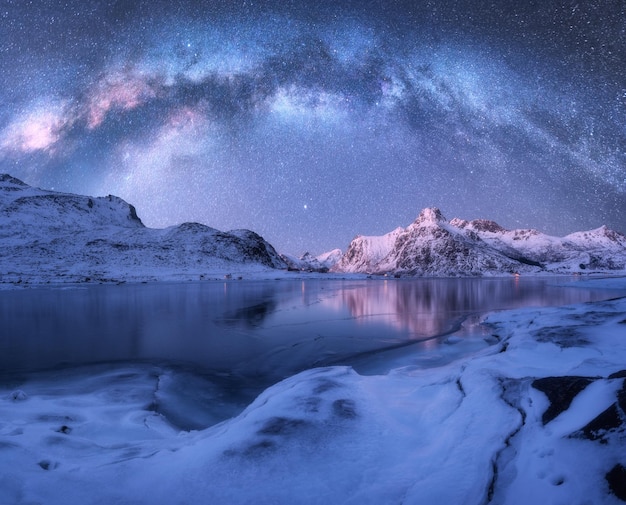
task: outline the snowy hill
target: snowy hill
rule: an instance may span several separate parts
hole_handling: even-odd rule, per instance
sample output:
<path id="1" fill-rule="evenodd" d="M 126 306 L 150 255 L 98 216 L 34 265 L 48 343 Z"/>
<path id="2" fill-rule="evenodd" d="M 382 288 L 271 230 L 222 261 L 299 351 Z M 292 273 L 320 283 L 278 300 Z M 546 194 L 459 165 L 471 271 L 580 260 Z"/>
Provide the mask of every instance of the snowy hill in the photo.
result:
<path id="1" fill-rule="evenodd" d="M 535 230 L 507 230 L 493 221 L 483 220 L 466 221 L 460 219 L 446 220 L 437 208 L 429 208 L 423 210 L 415 221 L 405 229 L 399 228 L 385 235 L 377 237 L 358 236 L 352 241 L 345 254 L 332 270 L 339 272 L 382 273 L 435 276 L 494 275 L 509 273 L 537 273 L 544 272 L 563 273 L 599 271 L 622 271 L 626 269 L 626 236 L 603 227 L 591 231 L 574 233 L 562 238 L 546 235 Z"/>
<path id="2" fill-rule="evenodd" d="M 60 233 L 72 231 L 85 231 L 96 228 L 108 228 L 139 229 L 144 227 L 137 215 L 134 207 L 118 197 L 112 196 L 101 198 L 92 198 L 84 196 L 45 191 L 30 187 L 21 181 L 6 174 L 0 174 L 0 238 L 5 239 L 36 232 L 34 226 L 52 233 Z"/>
<path id="3" fill-rule="evenodd" d="M 329 269 L 331 268 L 342 258 L 343 254 L 340 249 L 333 249 L 333 250 L 323 253 L 315 258 L 315 259 L 325 267 Z"/>
<path id="4" fill-rule="evenodd" d="M 187 223 L 163 229 L 151 229 L 143 225 L 133 206 L 114 196 L 96 198 L 36 189 L 8 175 L 0 175 L 0 241 L 2 248 L 0 259 L 0 274 L 2 282 L 72 282 L 90 280 L 134 280 L 199 278 L 203 276 L 262 269 L 287 268 L 285 263 L 271 245 L 256 233 L 246 230 L 222 232 L 198 223 Z"/>
<path id="5" fill-rule="evenodd" d="M 291 270 L 326 273 L 342 258 L 343 254 L 340 249 L 334 249 L 317 256 L 314 256 L 308 252 L 299 257 L 287 254 L 281 254 L 281 258 L 287 263 L 289 269 Z"/>

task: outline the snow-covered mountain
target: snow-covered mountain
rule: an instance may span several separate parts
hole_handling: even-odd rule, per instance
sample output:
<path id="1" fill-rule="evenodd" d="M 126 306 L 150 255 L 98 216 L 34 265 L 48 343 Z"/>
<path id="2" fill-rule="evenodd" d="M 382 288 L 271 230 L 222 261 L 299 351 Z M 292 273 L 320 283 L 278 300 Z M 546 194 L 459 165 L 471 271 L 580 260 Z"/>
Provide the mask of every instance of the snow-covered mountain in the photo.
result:
<path id="1" fill-rule="evenodd" d="M 342 258 L 343 254 L 340 249 L 333 249 L 333 250 L 320 254 L 322 255 L 314 256 L 308 252 L 299 257 L 283 253 L 281 255 L 282 259 L 286 262 L 290 270 L 317 272 L 327 272 Z"/>
<path id="2" fill-rule="evenodd" d="M 510 256 L 522 258 L 531 263 L 536 263 L 547 270 L 555 272 L 613 271 L 626 269 L 626 236 L 605 226 L 592 230 L 572 233 L 564 237 L 549 236 L 533 229 L 506 230 L 492 221 L 478 220 L 466 222 L 455 218 L 450 224 L 466 231 L 474 231 L 484 242 Z"/>
<path id="3" fill-rule="evenodd" d="M 323 253 L 317 256 L 316 260 L 325 267 L 329 269 L 333 267 L 343 256 L 343 252 L 339 249 L 333 249 L 333 250 Z"/>
<path id="4" fill-rule="evenodd" d="M 0 241 L 2 248 L 0 259 L 0 280 L 7 282 L 31 281 L 42 282 L 53 280 L 68 282 L 90 280 L 147 280 L 155 278 L 196 278 L 200 276 L 256 269 L 286 268 L 286 264 L 270 244 L 254 232 L 243 230 L 223 232 L 198 223 L 187 223 L 163 229 L 146 228 L 137 215 L 134 207 L 118 197 L 110 196 L 98 198 L 40 190 L 8 175 L 0 175 Z"/>
<path id="5" fill-rule="evenodd" d="M 232 273 L 236 275 L 255 270 L 289 269 L 302 271 L 442 276 L 468 276 L 552 272 L 557 273 L 626 271 L 626 236 L 603 226 L 595 230 L 573 233 L 564 237 L 553 237 L 534 230 L 508 230 L 492 221 L 454 219 L 448 222 L 437 208 L 425 208 L 408 228 L 398 228 L 382 236 L 357 236 L 344 254 L 337 249 L 315 257 L 307 252 L 299 258 L 278 254 L 272 246 L 256 233 L 246 230 L 223 232 L 198 223 L 187 223 L 163 229 L 152 229 L 144 226 L 132 205 L 115 196 L 93 198 L 38 189 L 8 175 L 0 175 L 0 282 L 59 282 L 206 278 Z"/>
<path id="6" fill-rule="evenodd" d="M 332 269 L 337 272 L 392 273 L 407 275 L 447 276 L 468 275 L 494 275 L 506 273 L 539 272 L 561 273 L 626 270 L 626 237 L 620 233 L 603 227 L 591 231 L 574 233 L 562 238 L 546 235 L 535 230 L 507 230 L 493 221 L 483 220 L 466 221 L 457 218 L 448 222 L 437 208 L 427 208 L 422 211 L 414 222 L 406 228 L 398 228 L 385 235 L 372 237 L 358 236 L 351 243 L 343 257 Z"/>

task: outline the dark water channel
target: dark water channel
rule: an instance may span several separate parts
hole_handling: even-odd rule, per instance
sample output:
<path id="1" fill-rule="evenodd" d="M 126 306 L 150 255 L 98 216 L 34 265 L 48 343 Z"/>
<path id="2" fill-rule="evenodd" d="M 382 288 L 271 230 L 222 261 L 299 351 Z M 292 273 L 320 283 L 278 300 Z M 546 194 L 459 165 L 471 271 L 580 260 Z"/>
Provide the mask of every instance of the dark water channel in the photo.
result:
<path id="1" fill-rule="evenodd" d="M 367 356 L 384 356 L 384 350 L 402 348 L 404 352 L 434 352 L 444 344 L 442 338 L 432 338 L 452 331 L 468 315 L 495 310 L 528 306 L 550 306 L 591 301 L 617 296 L 615 291 L 555 285 L 572 279 L 505 278 L 501 279 L 467 279 L 254 281 L 237 281 L 177 284 L 100 285 L 66 288 L 51 287 L 0 292 L 0 368 L 6 372 L 39 370 L 66 364 L 73 365 L 128 361 L 186 363 L 211 373 L 255 378 L 268 383 L 311 367 L 332 364 L 367 364 Z M 425 343 L 421 347 L 408 345 L 417 342 Z"/>

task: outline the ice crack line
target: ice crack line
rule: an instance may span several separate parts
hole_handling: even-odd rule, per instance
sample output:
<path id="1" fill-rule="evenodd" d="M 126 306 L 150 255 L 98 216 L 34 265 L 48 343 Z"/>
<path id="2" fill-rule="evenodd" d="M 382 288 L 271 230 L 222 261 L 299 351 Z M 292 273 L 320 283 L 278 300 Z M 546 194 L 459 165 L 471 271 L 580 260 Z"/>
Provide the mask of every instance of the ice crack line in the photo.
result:
<path id="1" fill-rule="evenodd" d="M 495 456 L 492 461 L 492 478 L 488 488 L 486 504 L 491 503 L 494 496 L 499 475 L 499 461 L 504 451 L 510 448 L 512 439 L 520 432 L 525 425 L 527 416 L 526 412 L 515 400 L 519 400 L 523 382 L 516 380 L 501 377 L 498 381 L 502 391 L 500 397 L 506 404 L 518 411 L 520 415 L 520 422 L 508 435 L 505 440 L 502 448 L 496 452 Z"/>
<path id="2" fill-rule="evenodd" d="M 459 375 L 456 381 L 456 385 L 462 397 L 461 402 L 467 396 L 464 388 L 462 382 L 462 377 L 467 365 L 463 365 L 461 368 Z"/>

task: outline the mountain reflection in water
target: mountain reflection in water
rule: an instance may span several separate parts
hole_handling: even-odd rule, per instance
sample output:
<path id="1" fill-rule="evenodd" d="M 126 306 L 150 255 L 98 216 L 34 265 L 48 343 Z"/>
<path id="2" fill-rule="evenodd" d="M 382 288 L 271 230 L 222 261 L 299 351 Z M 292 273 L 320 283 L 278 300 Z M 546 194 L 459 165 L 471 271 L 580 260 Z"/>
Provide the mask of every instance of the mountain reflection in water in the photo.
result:
<path id="1" fill-rule="evenodd" d="M 551 284 L 555 279 L 501 279 L 451 279 L 377 280 L 239 281 L 177 284 L 163 283 L 115 286 L 89 286 L 82 288 L 42 288 L 0 292 L 0 367 L 6 371 L 27 371 L 67 364 L 124 361 L 173 362 L 188 363 L 214 373 L 254 377 L 270 382 L 310 367 L 340 363 L 350 364 L 353 358 L 440 335 L 453 329 L 468 315 L 506 308 L 570 304 L 608 298 L 618 294 L 614 291 L 559 287 Z M 440 345 L 437 340 L 431 340 L 430 348 Z"/>
<path id="2" fill-rule="evenodd" d="M 449 331 L 455 322 L 471 313 L 531 306 L 552 306 L 579 303 L 616 295 L 614 291 L 591 292 L 587 290 L 558 287 L 545 280 L 535 279 L 522 280 L 518 277 L 502 279 L 441 279 L 393 280 L 367 283 L 342 290 L 339 298 L 325 300 L 326 304 L 339 310 L 346 306 L 352 316 L 364 323 L 371 317 L 401 331 L 407 331 L 412 338 L 426 338 Z"/>

